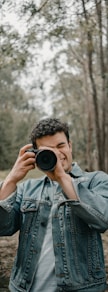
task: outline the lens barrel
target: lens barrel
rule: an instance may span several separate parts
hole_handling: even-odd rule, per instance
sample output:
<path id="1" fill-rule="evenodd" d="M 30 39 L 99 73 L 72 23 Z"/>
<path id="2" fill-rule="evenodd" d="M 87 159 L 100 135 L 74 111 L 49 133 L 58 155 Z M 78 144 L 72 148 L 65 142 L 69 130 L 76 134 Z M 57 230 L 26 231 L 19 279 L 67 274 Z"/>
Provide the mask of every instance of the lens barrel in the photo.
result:
<path id="1" fill-rule="evenodd" d="M 57 158 L 54 152 L 50 150 L 46 150 L 46 149 L 44 150 L 38 150 L 37 154 L 36 155 L 36 163 L 39 168 L 44 171 L 53 171 L 57 162 Z"/>

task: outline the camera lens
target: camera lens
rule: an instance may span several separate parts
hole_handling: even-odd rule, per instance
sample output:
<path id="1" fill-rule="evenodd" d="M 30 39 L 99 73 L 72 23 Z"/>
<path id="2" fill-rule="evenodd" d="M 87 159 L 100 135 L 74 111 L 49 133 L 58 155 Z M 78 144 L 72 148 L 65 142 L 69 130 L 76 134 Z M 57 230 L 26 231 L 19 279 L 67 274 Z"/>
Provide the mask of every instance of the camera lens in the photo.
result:
<path id="1" fill-rule="evenodd" d="M 54 152 L 50 150 L 41 150 L 37 153 L 36 158 L 36 163 L 38 167 L 42 170 L 47 171 L 52 171 L 54 168 L 57 162 L 57 158 Z"/>

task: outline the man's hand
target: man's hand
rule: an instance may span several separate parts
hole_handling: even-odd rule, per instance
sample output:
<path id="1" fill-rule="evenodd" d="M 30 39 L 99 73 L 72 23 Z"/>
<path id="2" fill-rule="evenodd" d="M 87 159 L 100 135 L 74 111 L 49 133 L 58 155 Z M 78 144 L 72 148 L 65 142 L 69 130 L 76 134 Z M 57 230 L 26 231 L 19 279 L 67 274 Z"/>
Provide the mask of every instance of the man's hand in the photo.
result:
<path id="1" fill-rule="evenodd" d="M 21 148 L 17 159 L 12 169 L 5 180 L 0 191 L 0 199 L 2 200 L 10 195 L 16 189 L 16 185 L 19 181 L 23 179 L 28 172 L 29 171 L 35 168 L 35 154 L 32 152 L 26 152 L 28 149 L 32 147 L 32 145 L 30 144 L 28 144 Z"/>
<path id="2" fill-rule="evenodd" d="M 35 168 L 35 154 L 32 152 L 26 152 L 28 149 L 32 147 L 32 145 L 30 144 L 28 144 L 26 145 L 20 149 L 20 151 L 17 159 L 9 175 L 11 179 L 12 180 L 17 183 L 19 181 L 25 177 L 25 176 L 28 172 L 29 171 Z"/>

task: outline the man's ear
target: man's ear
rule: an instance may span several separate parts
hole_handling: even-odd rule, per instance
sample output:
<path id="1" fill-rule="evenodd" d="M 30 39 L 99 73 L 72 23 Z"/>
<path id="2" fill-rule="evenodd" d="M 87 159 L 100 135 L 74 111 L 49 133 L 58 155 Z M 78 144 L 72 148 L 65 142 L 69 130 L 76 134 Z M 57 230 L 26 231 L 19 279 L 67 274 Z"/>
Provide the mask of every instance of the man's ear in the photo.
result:
<path id="1" fill-rule="evenodd" d="M 72 143 L 73 142 L 69 141 L 69 147 L 72 153 Z"/>

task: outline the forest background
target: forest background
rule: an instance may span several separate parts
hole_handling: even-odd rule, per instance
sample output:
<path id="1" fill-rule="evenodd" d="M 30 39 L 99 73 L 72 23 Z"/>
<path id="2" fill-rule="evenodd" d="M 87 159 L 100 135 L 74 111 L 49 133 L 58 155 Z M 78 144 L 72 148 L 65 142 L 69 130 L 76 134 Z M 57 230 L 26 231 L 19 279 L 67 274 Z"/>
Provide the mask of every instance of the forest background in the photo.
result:
<path id="1" fill-rule="evenodd" d="M 108 172 L 108 71 L 108 1 L 106 0 L 49 0 L 13 0 L 1 0 L 0 9 L 0 32 L 1 36 L 0 57 L 0 170 L 9 170 L 12 166 L 18 154 L 20 147 L 29 142 L 29 137 L 31 129 L 37 121 L 47 116 L 60 118 L 69 123 L 72 143 L 73 143 L 73 160 L 77 160 L 81 167 L 88 170 L 100 169 Z"/>

